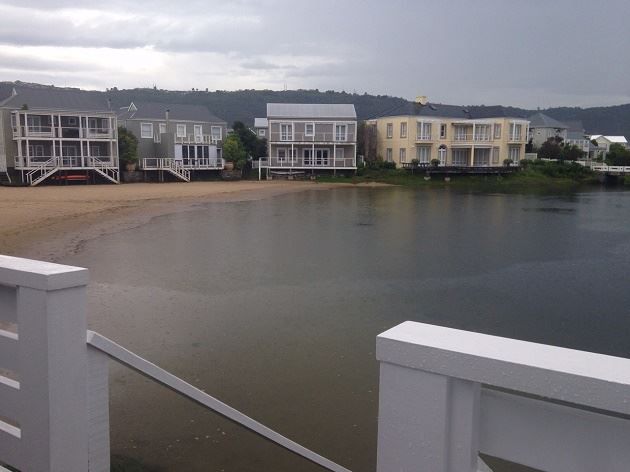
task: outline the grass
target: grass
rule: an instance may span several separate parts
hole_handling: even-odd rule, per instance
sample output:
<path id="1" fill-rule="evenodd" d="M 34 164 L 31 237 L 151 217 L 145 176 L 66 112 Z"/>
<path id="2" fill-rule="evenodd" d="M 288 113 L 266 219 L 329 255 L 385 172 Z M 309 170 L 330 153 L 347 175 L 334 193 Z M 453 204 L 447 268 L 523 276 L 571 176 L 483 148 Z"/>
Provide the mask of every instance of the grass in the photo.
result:
<path id="1" fill-rule="evenodd" d="M 454 188 L 471 191 L 494 192 L 569 192 L 598 183 L 597 177 L 592 171 L 577 164 L 562 164 L 554 162 L 529 162 L 517 172 L 502 176 L 492 175 L 460 175 L 451 176 L 451 182 L 445 182 L 442 176 L 432 176 L 431 180 L 425 180 L 425 173 L 419 169 L 412 174 L 409 170 L 397 169 L 360 169 L 354 177 L 340 177 L 322 176 L 318 177 L 318 182 L 341 182 L 364 183 L 375 182 L 414 188 Z"/>

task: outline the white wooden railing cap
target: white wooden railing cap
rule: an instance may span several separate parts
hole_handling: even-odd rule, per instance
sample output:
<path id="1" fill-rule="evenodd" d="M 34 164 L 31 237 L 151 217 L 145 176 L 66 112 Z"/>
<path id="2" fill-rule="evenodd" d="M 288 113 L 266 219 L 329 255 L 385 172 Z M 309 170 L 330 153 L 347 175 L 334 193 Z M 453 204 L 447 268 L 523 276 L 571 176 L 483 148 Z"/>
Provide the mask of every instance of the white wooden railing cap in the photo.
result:
<path id="1" fill-rule="evenodd" d="M 415 322 L 407 321 L 377 336 L 376 356 L 379 361 L 488 385 L 624 414 L 630 414 L 630 360 L 611 356 L 471 332 Z"/>
<path id="2" fill-rule="evenodd" d="M 12 286 L 21 286 L 46 291 L 63 289 L 87 285 L 89 278 L 87 269 L 83 268 L 2 255 L 0 255 L 0 284 Z"/>

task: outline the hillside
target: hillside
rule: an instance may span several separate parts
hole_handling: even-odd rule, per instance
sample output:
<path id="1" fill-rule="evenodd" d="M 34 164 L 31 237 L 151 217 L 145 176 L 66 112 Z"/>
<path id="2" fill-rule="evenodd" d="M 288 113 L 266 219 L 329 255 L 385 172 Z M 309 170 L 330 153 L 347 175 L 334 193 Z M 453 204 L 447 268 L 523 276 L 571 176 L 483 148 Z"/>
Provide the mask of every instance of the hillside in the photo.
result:
<path id="1" fill-rule="evenodd" d="M 230 124 L 237 120 L 252 126 L 255 117 L 264 117 L 266 113 L 266 104 L 270 102 L 311 103 L 354 103 L 359 119 L 369 119 L 385 114 L 401 105 L 405 100 L 401 98 L 382 95 L 354 94 L 343 92 L 311 90 L 295 90 L 281 91 L 259 90 L 219 91 L 172 91 L 142 88 L 119 90 L 114 88 L 107 91 L 94 93 L 106 93 L 116 107 L 127 105 L 133 100 L 142 101 L 154 101 L 167 103 L 201 104 L 208 107 L 212 113 L 224 119 Z M 595 134 L 623 135 L 630 138 L 630 104 L 616 106 L 587 108 L 550 108 L 541 111 L 560 121 L 581 121 L 588 133 Z M 511 107 L 504 107 L 507 113 L 512 116 L 526 117 L 538 111 Z M 0 82 L 0 92 L 9 88 L 13 84 L 9 82 Z M 476 106 L 466 106 L 472 111 L 482 107 Z"/>

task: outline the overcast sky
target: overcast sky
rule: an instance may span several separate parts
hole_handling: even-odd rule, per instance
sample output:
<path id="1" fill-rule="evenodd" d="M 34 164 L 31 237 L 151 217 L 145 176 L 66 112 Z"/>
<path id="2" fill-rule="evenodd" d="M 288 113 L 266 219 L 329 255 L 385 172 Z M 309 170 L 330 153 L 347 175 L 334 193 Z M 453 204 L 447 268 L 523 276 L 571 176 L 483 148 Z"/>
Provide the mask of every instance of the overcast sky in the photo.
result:
<path id="1" fill-rule="evenodd" d="M 95 89 L 156 86 L 168 89 L 284 89 L 310 88 L 401 96 L 410 99 L 418 95 L 427 95 L 431 101 L 458 104 L 499 104 L 529 107 L 610 105 L 630 102 L 630 0 L 601 0 L 595 3 L 575 0 L 441 0 L 429 1 L 377 0 L 225 0 L 220 2 L 191 0 L 77 1 L 0 0 L 0 80 L 18 80 Z"/>

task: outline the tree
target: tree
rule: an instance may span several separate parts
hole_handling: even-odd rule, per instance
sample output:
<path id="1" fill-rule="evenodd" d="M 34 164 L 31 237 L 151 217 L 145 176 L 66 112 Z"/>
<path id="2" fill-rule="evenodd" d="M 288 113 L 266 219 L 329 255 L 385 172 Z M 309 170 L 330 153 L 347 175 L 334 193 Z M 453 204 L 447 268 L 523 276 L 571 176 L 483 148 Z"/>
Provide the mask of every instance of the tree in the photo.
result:
<path id="1" fill-rule="evenodd" d="M 243 147 L 238 137 L 235 133 L 231 133 L 225 140 L 223 144 L 223 157 L 226 161 L 235 163 L 246 160 L 247 156 L 246 152 Z"/>
<path id="2" fill-rule="evenodd" d="M 620 144 L 616 143 L 611 144 L 609 150 L 607 154 L 605 160 L 608 165 L 619 166 L 630 166 L 630 152 L 627 148 Z"/>
<path id="3" fill-rule="evenodd" d="M 560 158 L 561 161 L 567 160 L 571 161 L 575 161 L 580 159 L 585 155 L 581 148 L 574 144 L 572 145 L 567 145 L 563 146 L 561 151 Z"/>
<path id="4" fill-rule="evenodd" d="M 541 146 L 537 154 L 538 158 L 553 159 L 560 159 L 562 151 L 560 144 L 562 142 L 562 138 L 556 137 L 552 137 L 545 141 Z"/>
<path id="5" fill-rule="evenodd" d="M 121 126 L 118 126 L 118 152 L 120 165 L 135 164 L 138 160 L 138 139 L 132 132 Z"/>
<path id="6" fill-rule="evenodd" d="M 239 121 L 235 121 L 233 125 L 233 132 L 238 138 L 247 155 L 253 158 L 258 158 L 266 156 L 267 150 L 267 140 L 263 138 L 259 138 L 252 130 L 245 126 L 243 122 Z"/>

